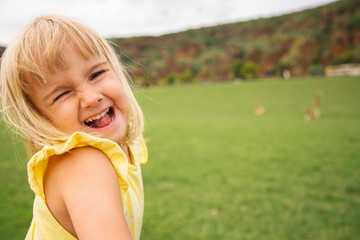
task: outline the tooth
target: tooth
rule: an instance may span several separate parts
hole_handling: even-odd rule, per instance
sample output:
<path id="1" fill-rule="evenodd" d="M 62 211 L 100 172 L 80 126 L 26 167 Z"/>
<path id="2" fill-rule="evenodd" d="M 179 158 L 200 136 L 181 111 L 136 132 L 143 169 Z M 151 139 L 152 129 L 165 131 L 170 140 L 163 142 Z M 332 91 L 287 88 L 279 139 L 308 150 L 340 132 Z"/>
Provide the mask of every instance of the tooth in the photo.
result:
<path id="1" fill-rule="evenodd" d="M 85 122 L 91 122 L 95 120 L 97 120 L 103 117 L 109 112 L 110 108 L 107 109 L 102 113 L 96 116 L 86 119 Z"/>

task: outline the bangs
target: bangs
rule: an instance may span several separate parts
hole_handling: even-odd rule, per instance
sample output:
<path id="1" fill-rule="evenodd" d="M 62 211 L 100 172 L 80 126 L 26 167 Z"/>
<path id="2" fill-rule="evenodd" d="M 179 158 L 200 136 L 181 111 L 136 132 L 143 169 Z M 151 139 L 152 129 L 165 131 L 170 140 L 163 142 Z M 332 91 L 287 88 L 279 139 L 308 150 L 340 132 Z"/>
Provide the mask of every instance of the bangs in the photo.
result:
<path id="1" fill-rule="evenodd" d="M 100 37 L 90 29 L 77 22 L 67 19 L 62 18 L 61 20 L 53 16 L 50 18 L 43 16 L 38 18 L 27 28 L 25 36 L 21 44 L 21 49 L 18 61 L 24 80 L 24 84 L 28 85 L 29 82 L 35 80 L 41 83 L 46 83 L 46 73 L 55 73 L 59 68 L 63 69 L 67 67 L 62 55 L 63 48 L 69 45 L 83 57 L 87 59 L 91 56 L 104 56 L 108 59 L 106 56 L 106 51 Z M 27 90 L 29 86 L 24 86 Z"/>

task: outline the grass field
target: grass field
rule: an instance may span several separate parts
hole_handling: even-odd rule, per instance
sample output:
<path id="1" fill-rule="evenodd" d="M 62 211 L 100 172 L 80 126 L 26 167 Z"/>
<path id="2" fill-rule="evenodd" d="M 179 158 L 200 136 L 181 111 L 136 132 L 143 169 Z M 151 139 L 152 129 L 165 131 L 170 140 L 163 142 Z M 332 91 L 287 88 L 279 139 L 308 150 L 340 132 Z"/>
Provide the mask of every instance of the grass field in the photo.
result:
<path id="1" fill-rule="evenodd" d="M 195 85 L 186 85 L 145 89 L 137 94 L 144 111 L 147 122 L 145 136 L 148 140 L 149 163 L 143 167 L 146 201 L 142 240 L 158 239 L 303 239 L 360 239 L 360 79 L 352 78 L 314 78 L 289 81 L 267 80 L 253 82 Z M 20 143 L 14 144 L 8 133 L 4 132 L 0 135 L 0 183 L 0 192 L 2 199 L 0 203 L 0 239 L 23 239 L 30 222 L 33 196 L 27 184 L 25 155 Z M 317 91 L 322 91 L 322 114 L 320 119 L 306 122 L 303 117 L 303 109 L 312 106 L 312 98 Z M 266 107 L 266 114 L 256 117 L 254 110 L 256 102 Z"/>

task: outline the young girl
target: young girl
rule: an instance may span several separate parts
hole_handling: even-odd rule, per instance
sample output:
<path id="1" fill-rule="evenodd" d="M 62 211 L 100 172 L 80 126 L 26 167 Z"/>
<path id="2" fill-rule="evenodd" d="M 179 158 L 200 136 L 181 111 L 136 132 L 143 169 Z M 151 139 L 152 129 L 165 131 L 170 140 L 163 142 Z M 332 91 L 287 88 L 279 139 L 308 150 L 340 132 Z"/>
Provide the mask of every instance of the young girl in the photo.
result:
<path id="1" fill-rule="evenodd" d="M 6 50 L 1 61 L 2 109 L 6 120 L 24 137 L 28 153 L 32 156 L 28 164 L 29 184 L 35 195 L 32 223 L 25 239 L 140 239 L 143 213 L 143 189 L 140 165 L 146 163 L 147 159 L 146 147 L 142 137 L 143 125 L 143 114 L 132 92 L 122 68 L 114 52 L 106 41 L 84 25 L 61 16 L 41 16 L 24 28 Z"/>

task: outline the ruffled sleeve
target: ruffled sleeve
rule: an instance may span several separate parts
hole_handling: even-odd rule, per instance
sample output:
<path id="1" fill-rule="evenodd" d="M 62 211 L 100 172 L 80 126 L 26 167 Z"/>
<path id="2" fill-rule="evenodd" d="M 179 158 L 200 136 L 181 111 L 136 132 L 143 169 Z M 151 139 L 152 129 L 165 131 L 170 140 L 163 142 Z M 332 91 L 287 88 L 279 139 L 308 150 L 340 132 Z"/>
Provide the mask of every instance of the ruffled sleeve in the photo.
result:
<path id="1" fill-rule="evenodd" d="M 34 193 L 45 200 L 43 181 L 49 159 L 52 155 L 60 155 L 72 149 L 87 146 L 96 148 L 103 152 L 110 160 L 115 170 L 122 190 L 125 192 L 129 184 L 127 179 L 128 171 L 128 161 L 126 156 L 119 145 L 109 140 L 97 137 L 81 132 L 75 132 L 66 142 L 52 146 L 46 146 L 40 151 L 35 154 L 30 160 L 28 164 L 28 174 L 30 186 Z M 141 136 L 139 146 L 139 159 L 142 164 L 147 162 L 147 158 L 146 147 Z"/>
<path id="2" fill-rule="evenodd" d="M 144 138 L 141 136 L 140 136 L 139 153 L 140 164 L 146 164 L 148 160 L 148 155 L 146 146 Z"/>

